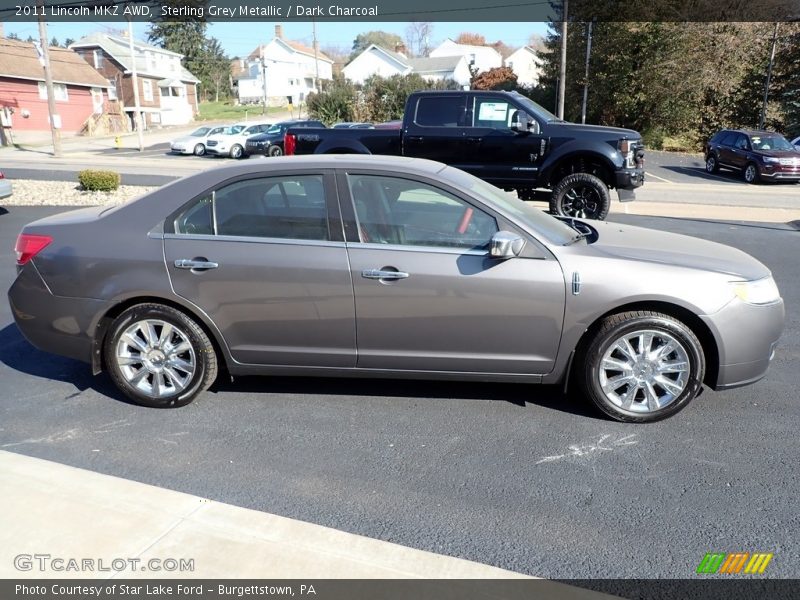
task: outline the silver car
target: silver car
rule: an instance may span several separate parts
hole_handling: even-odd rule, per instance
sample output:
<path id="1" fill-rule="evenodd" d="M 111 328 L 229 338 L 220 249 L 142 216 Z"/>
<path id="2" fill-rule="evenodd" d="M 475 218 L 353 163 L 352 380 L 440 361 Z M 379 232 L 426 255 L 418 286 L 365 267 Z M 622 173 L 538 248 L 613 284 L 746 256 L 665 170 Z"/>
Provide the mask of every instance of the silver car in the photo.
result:
<path id="1" fill-rule="evenodd" d="M 13 193 L 13 187 L 10 181 L 5 178 L 4 174 L 0 171 L 0 199 L 10 197 Z"/>
<path id="2" fill-rule="evenodd" d="M 784 305 L 768 268 L 740 250 L 699 239 L 619 224 L 555 218 L 470 175 L 436 162 L 395 157 L 331 155 L 281 158 L 268 162 L 238 164 L 191 175 L 122 206 L 83 209 L 42 219 L 24 227 L 17 244 L 18 276 L 8 295 L 21 332 L 39 349 L 87 361 L 95 374 L 105 370 L 126 396 L 148 406 L 184 406 L 210 386 L 222 367 L 231 374 L 336 375 L 574 384 L 603 412 L 620 421 L 645 422 L 665 418 L 684 408 L 705 384 L 717 390 L 748 384 L 764 377 L 784 325 Z"/>
<path id="3" fill-rule="evenodd" d="M 202 156 L 206 154 L 207 145 L 207 141 L 210 136 L 220 134 L 225 130 L 225 126 L 204 126 L 199 128 L 187 135 L 176 139 L 170 142 L 170 149 L 172 153 L 183 154 L 193 154 L 197 156 Z"/>

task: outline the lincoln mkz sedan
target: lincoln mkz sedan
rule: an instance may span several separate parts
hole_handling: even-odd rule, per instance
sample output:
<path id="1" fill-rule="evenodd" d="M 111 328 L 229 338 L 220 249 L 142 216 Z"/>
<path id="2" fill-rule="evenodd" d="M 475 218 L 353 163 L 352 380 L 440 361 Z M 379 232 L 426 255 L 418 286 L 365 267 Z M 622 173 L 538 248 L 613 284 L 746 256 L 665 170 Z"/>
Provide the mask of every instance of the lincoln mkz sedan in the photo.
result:
<path id="1" fill-rule="evenodd" d="M 159 407 L 186 405 L 212 384 L 221 369 L 231 375 L 260 374 L 475 380 L 574 385 L 605 414 L 620 421 L 643 422 L 665 418 L 684 408 L 705 384 L 717 390 L 753 383 L 765 375 L 783 327 L 785 307 L 768 268 L 740 250 L 703 240 L 616 223 L 555 218 L 468 174 L 436 162 L 395 157 L 330 155 L 282 158 L 209 170 L 172 183 L 127 204 L 84 209 L 48 217 L 25 226 L 17 242 L 18 275 L 8 294 L 15 319 L 24 336 L 39 349 L 89 362 L 95 375 L 105 370 L 123 393 L 137 403 Z"/>

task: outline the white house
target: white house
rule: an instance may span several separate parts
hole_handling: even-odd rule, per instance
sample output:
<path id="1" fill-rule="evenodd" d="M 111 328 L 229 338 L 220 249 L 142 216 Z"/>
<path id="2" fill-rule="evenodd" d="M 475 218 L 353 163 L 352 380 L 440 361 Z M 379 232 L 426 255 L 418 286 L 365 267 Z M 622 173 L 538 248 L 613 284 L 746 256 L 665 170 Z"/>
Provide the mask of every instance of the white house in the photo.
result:
<path id="1" fill-rule="evenodd" d="M 488 46 L 477 46 L 473 45 L 459 44 L 449 38 L 429 53 L 429 57 L 433 58 L 455 56 L 463 56 L 466 60 L 468 66 L 472 66 L 480 72 L 503 66 L 503 60 L 501 55 L 495 48 Z"/>
<path id="2" fill-rule="evenodd" d="M 526 86 L 533 86 L 537 84 L 539 79 L 541 67 L 541 62 L 535 50 L 529 46 L 524 46 L 512 53 L 509 57 L 505 59 L 505 66 L 511 68 L 517 77 L 518 84 Z"/>
<path id="3" fill-rule="evenodd" d="M 343 68 L 342 72 L 345 77 L 355 83 L 362 83 L 371 76 L 376 75 L 386 77 L 416 73 L 428 80 L 452 80 L 461 85 L 469 85 L 470 77 L 469 67 L 464 57 L 459 55 L 432 58 L 428 57 L 418 58 L 409 58 L 403 53 L 401 48 L 394 52 L 372 44 Z"/>
<path id="4" fill-rule="evenodd" d="M 238 87 L 238 98 L 241 103 L 255 103 L 262 102 L 265 94 L 264 83 L 266 75 L 266 93 L 270 104 L 285 104 L 290 97 L 295 104 L 304 101 L 308 94 L 315 90 L 315 80 L 332 80 L 333 60 L 318 50 L 284 38 L 281 25 L 275 25 L 275 36 L 269 43 L 258 46 L 244 61 L 244 74 L 237 79 Z M 320 89 L 318 81 L 316 89 Z"/>

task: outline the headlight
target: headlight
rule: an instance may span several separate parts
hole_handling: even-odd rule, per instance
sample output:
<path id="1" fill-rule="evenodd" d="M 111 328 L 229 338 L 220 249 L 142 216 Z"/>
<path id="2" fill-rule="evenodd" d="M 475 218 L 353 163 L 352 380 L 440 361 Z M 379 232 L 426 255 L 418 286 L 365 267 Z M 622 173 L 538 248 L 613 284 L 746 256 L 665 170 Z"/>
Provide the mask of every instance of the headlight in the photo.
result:
<path id="1" fill-rule="evenodd" d="M 777 163 L 781 162 L 779 158 L 771 157 L 763 156 L 765 157 L 762 157 L 763 162 L 768 163 Z"/>
<path id="2" fill-rule="evenodd" d="M 736 296 L 745 303 L 758 305 L 767 304 L 780 300 L 780 292 L 773 278 L 768 277 L 759 280 L 732 282 Z"/>

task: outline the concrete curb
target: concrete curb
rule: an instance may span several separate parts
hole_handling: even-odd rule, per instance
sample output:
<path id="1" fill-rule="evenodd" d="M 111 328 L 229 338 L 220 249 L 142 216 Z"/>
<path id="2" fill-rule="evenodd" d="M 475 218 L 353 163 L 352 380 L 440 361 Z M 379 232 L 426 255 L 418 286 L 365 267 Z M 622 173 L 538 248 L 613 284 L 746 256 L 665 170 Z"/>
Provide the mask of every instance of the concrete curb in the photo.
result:
<path id="1" fill-rule="evenodd" d="M 4 527 L 0 528 L 0 578 L 146 578 L 150 577 L 229 578 L 429 578 L 488 579 L 529 578 L 517 573 L 461 559 L 439 555 L 275 515 L 237 507 L 186 494 L 0 450 L 0 476 L 4 490 L 0 498 L 0 513 Z M 115 559 L 140 558 L 144 566 L 149 559 L 194 559 L 195 571 L 182 573 L 133 570 L 94 572 L 19 570 L 14 568 L 14 557 L 21 554 L 48 554 L 52 557 L 103 560 L 107 566 Z M 575 598 L 596 598 L 602 596 L 565 586 L 576 591 Z"/>

